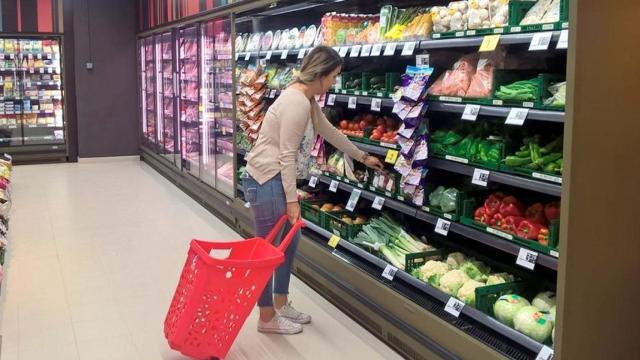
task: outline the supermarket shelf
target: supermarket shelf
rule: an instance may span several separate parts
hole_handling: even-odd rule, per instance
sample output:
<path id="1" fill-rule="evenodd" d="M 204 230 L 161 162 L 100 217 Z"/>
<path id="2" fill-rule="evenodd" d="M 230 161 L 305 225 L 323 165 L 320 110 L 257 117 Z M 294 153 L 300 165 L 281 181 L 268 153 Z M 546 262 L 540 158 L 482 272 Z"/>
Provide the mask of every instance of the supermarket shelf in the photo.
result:
<path id="1" fill-rule="evenodd" d="M 518 344 L 534 353 L 538 353 L 542 348 L 543 345 L 507 326 L 470 306 L 466 306 L 462 309 L 460 319 L 470 318 L 513 342 Z M 440 302 L 443 309 L 450 298 L 450 296 L 435 288 L 419 280 L 402 270 L 398 270 L 396 273 L 392 282 L 399 280 L 412 286 L 425 296 Z M 340 239 L 336 249 L 344 250 L 350 254 L 362 259 L 380 269 L 380 274 L 389 265 L 388 262 L 380 258 L 343 239 Z M 305 220 L 306 228 L 321 237 L 328 240 L 333 234 L 309 221 Z"/>
<path id="2" fill-rule="evenodd" d="M 46 124 L 32 124 L 30 125 L 24 125 L 25 130 L 26 129 L 41 128 L 63 128 L 63 126 L 58 126 L 51 124 L 52 125 Z"/>
<path id="3" fill-rule="evenodd" d="M 547 182 L 499 172 L 495 171 L 490 171 L 489 182 L 493 182 L 512 186 L 520 188 L 539 192 L 555 196 L 561 196 L 561 185 Z M 474 166 L 443 159 L 429 158 L 428 163 L 429 167 L 448 171 L 472 177 L 475 170 Z M 389 149 L 379 146 L 355 142 L 352 142 L 360 149 L 369 153 L 384 156 L 386 155 Z"/>
<path id="4" fill-rule="evenodd" d="M 378 98 L 373 96 L 353 95 L 334 93 L 330 94 L 336 95 L 335 102 L 338 103 L 345 103 L 345 104 L 349 102 L 349 98 L 356 97 L 358 105 L 369 105 L 370 107 L 373 98 Z M 390 98 L 382 98 L 381 107 L 394 107 L 394 101 Z"/>
<path id="5" fill-rule="evenodd" d="M 565 113 L 561 111 L 551 111 L 530 109 L 526 120 L 537 120 L 561 123 L 564 123 Z M 465 103 L 454 103 L 438 101 L 428 100 L 429 108 L 430 111 L 434 111 L 458 113 L 462 114 L 464 112 L 466 105 Z M 479 115 L 502 117 L 507 117 L 512 107 L 491 106 L 481 105 Z"/>
<path id="6" fill-rule="evenodd" d="M 463 47 L 480 46 L 484 38 L 484 34 L 480 36 L 476 36 L 441 39 L 434 39 L 424 40 L 420 42 L 419 49 L 455 48 L 458 47 Z M 531 33 L 501 34 L 500 40 L 500 44 L 508 45 L 517 44 L 529 44 L 536 32 Z M 553 31 L 552 41 L 557 42 L 560 36 L 561 31 Z M 550 46 L 550 50 L 556 47 Z"/>
<path id="7" fill-rule="evenodd" d="M 413 205 L 407 204 L 387 196 L 377 194 L 361 188 L 339 181 L 338 189 L 351 192 L 356 188 L 361 189 L 361 198 L 373 201 L 377 197 L 385 197 L 384 207 L 392 209 L 434 225 L 438 222 L 438 217 L 428 213 L 424 212 Z M 477 242 L 487 245 L 513 255 L 518 256 L 519 252 L 522 247 L 518 244 L 501 238 L 485 232 L 480 231 L 458 223 L 452 222 L 449 231 L 466 237 Z M 540 252 L 537 259 L 537 264 L 557 271 L 558 265 L 558 259 Z M 317 177 L 320 181 L 326 184 L 330 184 L 334 179 L 322 175 Z"/>

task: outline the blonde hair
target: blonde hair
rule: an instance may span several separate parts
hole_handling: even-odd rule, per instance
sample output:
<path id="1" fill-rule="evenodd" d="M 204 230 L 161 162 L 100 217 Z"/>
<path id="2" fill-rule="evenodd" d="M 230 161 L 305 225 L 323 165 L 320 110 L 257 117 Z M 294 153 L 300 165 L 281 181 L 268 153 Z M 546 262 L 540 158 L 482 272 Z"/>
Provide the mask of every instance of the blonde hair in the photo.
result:
<path id="1" fill-rule="evenodd" d="M 291 83 L 301 83 L 308 84 L 321 77 L 327 76 L 342 65 L 343 61 L 338 52 L 336 52 L 333 48 L 325 46 L 318 46 L 313 49 L 304 57 L 300 71 L 296 72 Z"/>

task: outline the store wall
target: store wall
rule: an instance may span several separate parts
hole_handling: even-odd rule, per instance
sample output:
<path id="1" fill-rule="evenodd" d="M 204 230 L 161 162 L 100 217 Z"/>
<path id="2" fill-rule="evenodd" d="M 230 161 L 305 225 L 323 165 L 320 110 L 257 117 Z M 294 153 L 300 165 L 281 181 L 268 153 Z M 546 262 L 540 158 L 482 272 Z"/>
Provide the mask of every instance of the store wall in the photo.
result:
<path id="1" fill-rule="evenodd" d="M 66 0 L 73 1 L 73 20 L 75 47 L 75 75 L 78 128 L 78 148 L 80 157 L 95 157 L 133 155 L 138 154 L 139 134 L 138 136 L 136 49 L 137 5 L 135 1 L 127 0 Z M 87 63 L 93 63 L 93 69 L 87 69 Z"/>

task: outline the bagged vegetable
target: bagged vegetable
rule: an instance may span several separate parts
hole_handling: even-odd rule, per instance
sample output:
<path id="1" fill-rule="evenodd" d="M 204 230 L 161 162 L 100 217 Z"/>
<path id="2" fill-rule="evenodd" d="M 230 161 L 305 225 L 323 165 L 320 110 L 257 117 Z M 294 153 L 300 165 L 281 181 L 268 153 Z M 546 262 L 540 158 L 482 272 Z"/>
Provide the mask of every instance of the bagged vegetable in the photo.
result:
<path id="1" fill-rule="evenodd" d="M 439 207 L 441 203 L 442 196 L 445 190 L 446 189 L 442 186 L 438 186 L 429 196 L 429 205 L 435 207 Z"/>
<path id="2" fill-rule="evenodd" d="M 455 1 L 448 4 L 448 13 L 451 17 L 449 24 L 450 31 L 457 31 L 466 30 L 468 18 L 468 3 L 465 1 Z"/>
<path id="3" fill-rule="evenodd" d="M 468 23 L 468 29 L 479 29 L 488 28 L 491 26 L 490 11 L 490 0 L 469 0 Z"/>
<path id="4" fill-rule="evenodd" d="M 491 19 L 491 26 L 496 28 L 505 26 L 508 24 L 509 16 L 509 0 L 491 0 L 490 2 L 489 11 Z"/>
<path id="5" fill-rule="evenodd" d="M 556 22 L 560 21 L 560 6 L 561 0 L 553 0 L 553 1 L 546 12 L 541 21 L 543 23 L 549 23 Z"/>
<path id="6" fill-rule="evenodd" d="M 473 76 L 468 90 L 465 97 L 489 98 L 493 89 L 493 83 L 494 65 L 492 60 L 487 58 L 482 58 L 478 60 L 477 70 Z"/>
<path id="7" fill-rule="evenodd" d="M 457 206 L 457 198 L 458 190 L 455 188 L 450 188 L 444 191 L 443 190 L 440 200 L 440 206 L 442 211 L 446 213 L 456 210 Z"/>
<path id="8" fill-rule="evenodd" d="M 464 56 L 454 64 L 453 69 L 443 80 L 442 87 L 443 95 L 456 96 L 465 96 L 471 82 L 471 80 L 476 70 L 475 65 L 477 62 L 477 53 Z"/>
<path id="9" fill-rule="evenodd" d="M 529 9 L 525 16 L 520 23 L 520 25 L 529 25 L 542 23 L 542 19 L 549 8 L 553 0 L 538 0 L 538 2 Z"/>
<path id="10" fill-rule="evenodd" d="M 437 33 L 441 32 L 445 32 L 449 31 L 449 27 L 451 19 L 451 16 L 448 11 L 447 7 L 439 6 L 434 6 L 431 10 L 431 15 L 433 26 L 433 31 Z"/>
<path id="11" fill-rule="evenodd" d="M 566 102 L 566 80 L 565 82 L 557 83 L 549 87 L 548 90 L 552 95 L 552 96 L 544 100 L 544 104 L 548 106 L 565 106 Z"/>

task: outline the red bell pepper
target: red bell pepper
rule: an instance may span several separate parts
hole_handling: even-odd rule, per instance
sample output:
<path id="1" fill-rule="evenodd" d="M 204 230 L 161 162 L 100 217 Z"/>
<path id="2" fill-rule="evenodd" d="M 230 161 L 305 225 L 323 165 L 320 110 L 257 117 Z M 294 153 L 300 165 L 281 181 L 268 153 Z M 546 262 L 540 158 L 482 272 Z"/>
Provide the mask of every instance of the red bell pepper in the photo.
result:
<path id="1" fill-rule="evenodd" d="M 509 196 L 502 199 L 499 211 L 503 216 L 523 216 L 523 205 L 513 196 Z"/>
<path id="2" fill-rule="evenodd" d="M 537 240 L 539 233 L 542 228 L 542 226 L 534 223 L 528 220 L 522 221 L 518 227 L 516 234 L 519 237 L 531 240 Z"/>
<path id="3" fill-rule="evenodd" d="M 547 225 L 547 220 L 544 213 L 544 205 L 539 202 L 528 207 L 525 212 L 525 218 L 528 220 L 541 225 Z"/>
<path id="4" fill-rule="evenodd" d="M 490 220 L 489 216 L 486 214 L 486 210 L 484 207 L 480 207 L 475 211 L 474 216 L 474 220 L 481 223 L 485 224 L 489 224 Z"/>
<path id="5" fill-rule="evenodd" d="M 484 203 L 484 206 L 486 214 L 490 217 L 492 217 L 498 212 L 500 207 L 501 201 L 504 197 L 502 193 L 494 193 L 487 198 Z"/>
<path id="6" fill-rule="evenodd" d="M 549 222 L 549 223 L 555 220 L 560 218 L 560 202 L 558 201 L 554 201 L 547 204 L 544 209 L 544 213 L 546 218 Z"/>
<path id="7" fill-rule="evenodd" d="M 526 218 L 515 216 L 506 216 L 502 225 L 501 229 L 507 232 L 515 234 L 517 231 L 520 224 Z"/>
<path id="8" fill-rule="evenodd" d="M 490 222 L 490 224 L 492 227 L 501 228 L 503 225 L 505 220 L 501 213 L 497 213 L 495 214 L 494 214 Z"/>
<path id="9" fill-rule="evenodd" d="M 549 244 L 549 232 L 548 228 L 543 228 L 545 227 L 541 228 L 538 234 L 537 240 L 541 245 L 548 246 Z"/>

